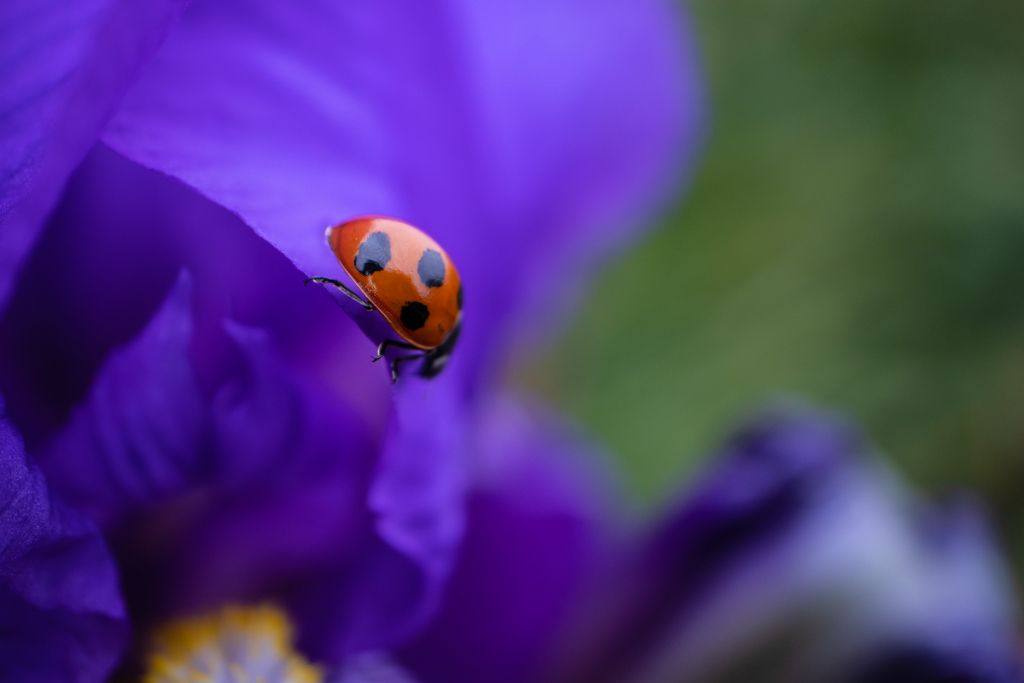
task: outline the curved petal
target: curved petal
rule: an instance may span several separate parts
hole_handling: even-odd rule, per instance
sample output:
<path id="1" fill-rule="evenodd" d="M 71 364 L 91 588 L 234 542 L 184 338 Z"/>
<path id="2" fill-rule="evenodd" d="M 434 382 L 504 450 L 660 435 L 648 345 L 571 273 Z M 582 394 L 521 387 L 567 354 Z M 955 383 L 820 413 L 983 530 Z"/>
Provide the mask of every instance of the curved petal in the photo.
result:
<path id="1" fill-rule="evenodd" d="M 410 616 L 409 633 L 421 624 L 436 605 L 442 585 L 447 578 L 464 530 L 465 458 L 466 411 L 450 382 L 437 382 L 410 377 L 404 391 L 396 392 L 394 410 L 379 468 L 370 491 L 369 506 L 378 515 L 377 530 L 383 539 L 400 552 L 416 561 L 424 570 L 430 594 Z"/>
<path id="2" fill-rule="evenodd" d="M 231 325 L 232 335 L 248 358 L 246 376 L 223 387 L 213 406 L 214 441 L 211 485 L 219 496 L 185 535 L 171 564 L 178 566 L 176 586 L 169 592 L 179 607 L 200 608 L 225 598 L 250 599 L 270 591 L 283 593 L 299 620 L 301 647 L 318 659 L 339 663 L 355 653 L 388 647 L 408 637 L 433 610 L 462 534 L 462 493 L 457 416 L 439 414 L 436 407 L 452 405 L 450 399 L 430 399 L 430 392 L 446 385 L 430 383 L 399 396 L 383 448 L 372 442 L 358 417 L 335 399 L 286 368 L 261 333 Z"/>
<path id="3" fill-rule="evenodd" d="M 477 476 L 467 509 L 468 529 L 439 613 L 422 635 L 402 651 L 402 658 L 423 682 L 457 683 L 486 680 L 496 683 L 514 683 L 533 680 L 556 642 L 555 636 L 583 588 L 601 563 L 612 533 L 608 484 L 594 468 L 593 452 L 542 413 L 507 399 L 490 406 L 478 432 Z"/>
<path id="4" fill-rule="evenodd" d="M 415 679 L 406 671 L 399 666 L 389 657 L 380 653 L 371 653 L 353 659 L 334 675 L 329 678 L 330 683 L 415 683 Z"/>
<path id="5" fill-rule="evenodd" d="M 143 168 L 101 145 L 94 149 L 75 173 L 36 250 L 26 263 L 10 304 L 0 321 L 0 386 L 7 397 L 10 412 L 32 450 L 67 421 L 70 410 L 86 396 L 104 359 L 116 348 L 131 342 L 149 322 L 183 268 L 194 275 L 193 338 L 191 342 L 199 384 L 210 394 L 238 369 L 237 348 L 221 324 L 225 318 L 270 330 L 274 344 L 289 361 L 351 401 L 383 431 L 391 398 L 386 370 L 371 363 L 372 346 L 325 292 L 302 286 L 303 273 L 232 214 L 171 177 Z"/>
<path id="6" fill-rule="evenodd" d="M 640 682 L 726 680 L 747 670 L 800 682 L 850 676 L 876 653 L 908 644 L 930 648 L 956 656 L 965 651 L 999 662 L 1013 660 L 1013 602 L 1001 562 L 978 516 L 968 510 L 941 511 L 918 506 L 887 471 L 863 458 L 871 451 L 848 422 L 824 413 L 786 411 L 768 414 L 740 434 L 624 569 L 613 574 L 600 601 L 577 636 L 575 657 L 562 680 Z"/>
<path id="7" fill-rule="evenodd" d="M 274 593 L 293 592 L 317 575 L 324 564 L 359 562 L 354 554 L 371 527 L 365 504 L 366 487 L 377 452 L 363 421 L 349 406 L 288 368 L 262 331 L 229 323 L 229 331 L 246 359 L 243 371 L 218 392 L 211 409 L 212 434 L 205 478 L 193 485 L 193 515 L 179 519 L 180 529 L 173 541 L 153 557 L 153 563 L 170 565 L 174 571 L 166 591 L 168 604 L 177 610 L 200 611 L 231 601 L 254 601 Z M 132 531 L 135 538 L 143 540 L 151 524 L 138 524 Z"/>
<path id="8" fill-rule="evenodd" d="M 411 392 L 395 413 L 405 416 L 402 430 L 393 425 L 382 456 L 362 418 L 324 385 L 306 379 L 286 364 L 266 333 L 230 323 L 227 328 L 242 358 L 210 403 L 197 387 L 192 354 L 191 278 L 183 276 L 147 329 L 129 345 L 111 355 L 85 403 L 76 410 L 70 423 L 46 445 L 43 458 L 57 485 L 108 526 L 125 573 L 124 584 L 139 623 L 146 624 L 176 611 L 209 609 L 229 600 L 252 600 L 276 593 L 300 605 L 304 595 L 314 596 L 308 609 L 298 610 L 308 648 L 337 663 L 351 653 L 391 645 L 420 624 L 435 602 L 461 535 L 461 488 L 455 416 L 439 416 L 435 407 L 454 405 L 450 399 L 433 401 Z M 328 595 L 337 595 L 337 610 L 327 609 Z M 447 385 L 427 384 L 426 391 Z"/>
<path id="9" fill-rule="evenodd" d="M 130 81 L 163 40 L 185 5 L 184 0 L 159 0 L 143 3 L 125 0 L 7 0 L 0 8 L 0 62 L 3 66 L 4 88 L 0 95 L 0 306 L 6 302 L 15 272 L 37 238 L 46 214 L 52 209 L 67 178 L 96 140 Z"/>
<path id="10" fill-rule="evenodd" d="M 115 566 L 98 531 L 84 517 L 51 495 L 40 471 L 24 451 L 20 436 L 4 414 L 0 399 L 0 633 L 0 677 L 4 680 L 49 683 L 68 681 L 76 683 L 99 683 L 106 679 L 126 647 L 129 629 L 119 590 Z"/>
<path id="11" fill-rule="evenodd" d="M 374 0 L 340 3 L 215 0 L 193 5 L 145 74 L 133 87 L 103 139 L 131 159 L 175 175 L 239 215 L 309 275 L 332 276 L 341 272 L 323 240 L 323 227 L 364 212 L 395 215 L 420 226 L 441 242 L 459 266 L 467 291 L 465 332 L 460 345 L 466 369 L 474 370 L 521 316 L 535 317 L 538 298 L 557 299 L 581 261 L 621 239 L 665 192 L 679 153 L 693 155 L 700 99 L 692 52 L 668 3 L 657 0 L 514 2 Z"/>
<path id="12" fill-rule="evenodd" d="M 395 412 L 403 416 L 403 429 L 391 425 L 382 456 L 365 420 L 323 383 L 306 379 L 281 356 L 266 333 L 233 324 L 226 326 L 238 359 L 217 355 L 230 370 L 211 403 L 198 387 L 195 355 L 209 352 L 194 337 L 191 278 L 183 275 L 147 328 L 133 342 L 111 354 L 84 403 L 75 410 L 69 423 L 44 445 L 43 460 L 58 487 L 110 527 L 136 617 L 144 623 L 182 609 L 204 609 L 228 600 L 256 599 L 267 594 L 341 593 L 345 607 L 327 615 L 324 598 L 317 597 L 302 618 L 318 627 L 303 629 L 307 641 L 318 637 L 336 662 L 352 652 L 378 648 L 400 639 L 423 620 L 434 603 L 461 535 L 461 491 L 458 449 L 454 446 L 458 416 L 440 416 L 436 407 L 455 405 L 451 400 L 428 400 L 413 391 Z M 295 291 L 325 300 L 321 293 L 304 290 L 296 277 Z M 345 319 L 329 302 L 326 311 L 337 320 Z M 426 385 L 428 394 L 446 385 Z"/>
<path id="13" fill-rule="evenodd" d="M 99 373 L 86 401 L 75 411 L 68 425 L 45 446 L 39 458 L 57 491 L 105 525 L 125 512 L 179 491 L 196 477 L 206 408 L 197 383 L 188 349 L 192 334 L 191 313 L 192 278 L 184 272 L 159 312 L 136 340 L 114 353 Z"/>
<path id="14" fill-rule="evenodd" d="M 367 503 L 373 517 L 374 533 L 359 552 L 359 565 L 341 565 L 330 568 L 295 599 L 295 610 L 305 615 L 331 604 L 330 612 L 339 616 L 318 620 L 320 625 L 307 634 L 300 634 L 300 644 L 316 658 L 339 662 L 355 652 L 394 647 L 410 639 L 436 611 L 463 535 L 465 509 L 465 412 L 450 382 L 422 380 L 414 377 L 403 379 L 403 391 L 395 392 L 395 402 L 377 466 L 371 479 Z"/>

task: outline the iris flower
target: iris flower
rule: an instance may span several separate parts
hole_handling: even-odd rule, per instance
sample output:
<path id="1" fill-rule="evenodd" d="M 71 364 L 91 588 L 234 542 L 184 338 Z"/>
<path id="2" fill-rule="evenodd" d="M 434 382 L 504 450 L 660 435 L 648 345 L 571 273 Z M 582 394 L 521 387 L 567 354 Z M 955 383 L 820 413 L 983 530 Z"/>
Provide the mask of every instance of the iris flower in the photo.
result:
<path id="1" fill-rule="evenodd" d="M 635 539 L 619 517 L 614 486 L 593 447 L 539 406 L 509 394 L 501 382 L 508 364 L 557 325 L 593 263 L 633 239 L 685 174 L 699 138 L 702 99 L 692 43 L 677 10 L 662 0 L 356 0 L 137 2 L 110 0 L 11 0 L 0 11 L 2 171 L 0 189 L 0 385 L 8 404 L 1 426 L 0 679 L 21 681 L 186 680 L 212 670 L 224 680 L 450 681 L 708 680 L 776 624 L 827 624 L 793 667 L 854 673 L 905 661 L 991 663 L 1008 659 L 1006 591 L 982 526 L 971 513 L 951 513 L 922 532 L 886 474 L 871 468 L 830 420 L 772 421 L 745 435 L 647 538 Z M 323 227 L 368 212 L 397 216 L 426 230 L 451 254 L 466 286 L 465 327 L 453 362 L 433 381 L 409 375 L 392 388 L 386 368 L 367 362 L 389 328 L 348 299 L 301 286 L 304 277 L 341 274 L 323 239 Z M 852 595 L 873 598 L 855 612 L 819 608 Z M 877 531 L 886 543 L 879 570 L 865 551 Z M 908 606 L 888 598 L 926 578 Z M 956 585 L 961 602 L 939 605 L 935 594 Z"/>
<path id="2" fill-rule="evenodd" d="M 711 464 L 665 513 L 662 521 L 622 553 L 586 596 L 565 651 L 556 661 L 557 680 L 566 683 L 768 681 L 863 683 L 970 681 L 1008 682 L 1022 680 L 1016 633 L 1016 610 L 1006 569 L 980 507 L 964 495 L 940 505 L 925 503 L 910 493 L 882 463 L 860 431 L 840 415 L 784 404 L 755 417 L 728 440 Z"/>
<path id="3" fill-rule="evenodd" d="M 5 302 L 0 376 L 12 417 L 55 495 L 83 513 L 102 531 L 118 570 L 134 638 L 87 650 L 95 665 L 81 680 L 101 680 L 103 667 L 118 661 L 122 675 L 188 664 L 190 633 L 255 629 L 273 650 L 293 632 L 305 657 L 333 671 L 391 666 L 368 656 L 408 641 L 435 613 L 465 531 L 466 496 L 510 411 L 523 416 L 523 446 L 500 457 L 536 461 L 535 446 L 561 453 L 538 418 L 501 395 L 499 380 L 510 357 L 556 321 L 591 263 L 633 236 L 681 178 L 697 143 L 701 100 L 693 51 L 676 10 L 662 0 L 578 2 L 296 2 L 205 0 L 193 3 L 66 0 L 6 3 L 0 25 L 5 76 L 0 296 Z M 430 233 L 457 262 L 466 290 L 466 322 L 455 360 L 432 382 L 408 376 L 391 391 L 384 368 L 369 363 L 373 345 L 389 332 L 378 317 L 301 285 L 305 275 L 336 275 L 341 269 L 323 242 L 324 226 L 367 212 L 399 216 Z M 60 680 L 46 657 L 35 656 L 39 680 Z M 212 636 L 196 651 L 219 647 Z"/>

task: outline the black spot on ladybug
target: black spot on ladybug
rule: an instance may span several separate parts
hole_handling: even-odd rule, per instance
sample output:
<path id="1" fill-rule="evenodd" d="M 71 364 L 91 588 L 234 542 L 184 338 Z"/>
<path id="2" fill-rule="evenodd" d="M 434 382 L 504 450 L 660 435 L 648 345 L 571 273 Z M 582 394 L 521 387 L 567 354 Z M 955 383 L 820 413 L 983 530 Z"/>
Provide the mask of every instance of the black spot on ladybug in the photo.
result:
<path id="1" fill-rule="evenodd" d="M 457 304 L 458 310 L 462 311 L 463 303 L 463 291 L 461 281 L 457 293 Z"/>
<path id="2" fill-rule="evenodd" d="M 385 232 L 377 231 L 368 235 L 360 245 L 359 249 L 354 262 L 356 269 L 365 276 L 383 270 L 391 259 L 390 238 Z"/>
<path id="3" fill-rule="evenodd" d="M 442 286 L 445 278 L 446 271 L 443 257 L 437 251 L 430 249 L 426 249 L 423 253 L 418 264 L 418 273 L 421 280 L 426 286 L 432 288 Z"/>
<path id="4" fill-rule="evenodd" d="M 400 318 L 403 325 L 410 331 L 414 331 L 423 327 L 429 316 L 429 309 L 423 303 L 416 301 L 412 301 L 405 304 L 402 308 Z"/>

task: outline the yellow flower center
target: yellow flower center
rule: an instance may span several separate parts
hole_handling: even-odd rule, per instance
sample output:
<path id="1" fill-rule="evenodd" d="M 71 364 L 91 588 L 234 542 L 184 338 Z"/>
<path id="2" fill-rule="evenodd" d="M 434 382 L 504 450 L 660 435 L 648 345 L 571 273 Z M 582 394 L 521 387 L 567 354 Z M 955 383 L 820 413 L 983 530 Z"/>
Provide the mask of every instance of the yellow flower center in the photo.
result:
<path id="1" fill-rule="evenodd" d="M 292 627 L 286 615 L 274 606 L 264 605 L 256 607 L 229 606 L 215 613 L 203 616 L 176 620 L 166 624 L 155 633 L 151 649 L 146 661 L 145 683 L 321 683 L 323 673 L 295 652 L 292 646 Z"/>

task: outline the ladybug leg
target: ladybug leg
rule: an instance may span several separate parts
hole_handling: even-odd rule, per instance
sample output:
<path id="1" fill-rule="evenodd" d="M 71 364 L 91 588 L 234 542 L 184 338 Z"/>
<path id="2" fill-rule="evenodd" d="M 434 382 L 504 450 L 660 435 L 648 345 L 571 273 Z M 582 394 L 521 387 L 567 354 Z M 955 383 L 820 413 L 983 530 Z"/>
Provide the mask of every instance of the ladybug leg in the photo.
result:
<path id="1" fill-rule="evenodd" d="M 360 304 L 367 310 L 375 310 L 374 305 L 370 302 L 365 300 L 340 281 L 332 279 L 320 277 L 312 277 L 304 280 L 304 285 L 307 285 L 311 281 L 321 284 L 329 284 L 334 286 L 341 291 L 347 296 Z"/>
<path id="2" fill-rule="evenodd" d="M 378 347 L 376 356 L 372 358 L 372 362 L 375 362 L 383 358 L 386 350 L 389 346 L 406 350 L 419 350 L 418 348 L 410 344 L 390 339 L 385 339 Z"/>
<path id="3" fill-rule="evenodd" d="M 436 376 L 443 370 L 448 363 L 458 340 L 461 330 L 461 323 L 462 319 L 460 314 L 451 330 L 441 345 L 426 353 L 426 359 L 420 372 L 421 377 L 430 378 Z"/>
<path id="4" fill-rule="evenodd" d="M 399 378 L 399 363 L 412 360 L 416 360 L 424 358 L 427 354 L 423 353 L 414 355 L 398 357 L 394 359 L 391 366 L 392 374 L 392 383 L 394 384 Z"/>

